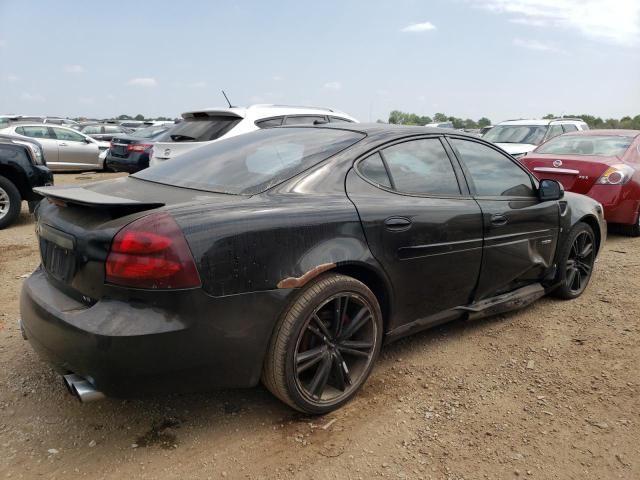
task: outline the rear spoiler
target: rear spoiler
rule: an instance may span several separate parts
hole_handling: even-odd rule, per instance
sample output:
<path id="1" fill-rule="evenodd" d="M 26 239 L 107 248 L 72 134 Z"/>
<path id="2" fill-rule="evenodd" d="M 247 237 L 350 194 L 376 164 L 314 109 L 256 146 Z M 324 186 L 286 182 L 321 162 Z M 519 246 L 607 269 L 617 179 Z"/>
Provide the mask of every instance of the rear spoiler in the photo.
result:
<path id="1" fill-rule="evenodd" d="M 137 209 L 148 209 L 162 207 L 166 203 L 155 201 L 146 202 L 103 194 L 94 191 L 79 187 L 37 187 L 32 190 L 55 203 L 64 205 L 69 203 L 97 208 L 130 207 Z"/>

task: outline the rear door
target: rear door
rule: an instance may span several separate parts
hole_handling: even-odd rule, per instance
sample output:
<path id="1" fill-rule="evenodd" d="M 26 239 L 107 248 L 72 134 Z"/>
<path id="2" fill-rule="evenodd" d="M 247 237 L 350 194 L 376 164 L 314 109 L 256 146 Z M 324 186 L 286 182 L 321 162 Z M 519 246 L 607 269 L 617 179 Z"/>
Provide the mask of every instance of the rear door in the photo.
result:
<path id="1" fill-rule="evenodd" d="M 457 165 L 453 164 L 445 146 L 437 135 L 393 144 L 385 147 L 357 162 L 347 177 L 347 193 L 359 212 L 367 241 L 374 256 L 382 265 L 392 281 L 396 308 L 391 320 L 390 329 L 415 321 L 425 325 L 448 319 L 458 314 L 453 308 L 469 304 L 479 274 L 482 252 L 482 222 L 480 209 L 469 193 Z"/>
<path id="2" fill-rule="evenodd" d="M 98 156 L 99 152 L 97 143 L 92 140 L 90 144 L 85 141 L 85 137 L 77 132 L 67 129 L 56 127 L 50 127 L 58 141 L 59 155 L 59 162 L 69 169 L 98 167 L 99 163 Z"/>
<path id="3" fill-rule="evenodd" d="M 509 291 L 540 280 L 549 272 L 553 264 L 559 230 L 560 213 L 558 201 L 540 202 L 537 195 L 537 186 L 528 172 L 513 159 L 492 146 L 479 140 L 451 137 L 449 141 L 462 165 L 470 188 L 482 211 L 484 236 L 484 248 L 481 273 L 475 300 L 479 300 Z"/>
<path id="4" fill-rule="evenodd" d="M 43 149 L 46 161 L 50 168 L 54 169 L 57 165 L 59 160 L 58 143 L 53 133 L 50 128 L 44 125 L 38 126 L 24 126 L 16 127 L 15 131 L 17 134 L 36 139 L 41 145 Z"/>

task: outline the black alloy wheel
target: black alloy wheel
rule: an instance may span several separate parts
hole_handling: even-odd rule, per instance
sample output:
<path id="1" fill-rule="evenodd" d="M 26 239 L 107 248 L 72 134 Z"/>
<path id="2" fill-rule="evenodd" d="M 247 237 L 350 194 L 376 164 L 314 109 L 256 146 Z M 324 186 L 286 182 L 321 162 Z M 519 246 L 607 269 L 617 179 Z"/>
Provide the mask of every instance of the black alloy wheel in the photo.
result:
<path id="1" fill-rule="evenodd" d="M 566 243 L 561 250 L 558 263 L 560 284 L 555 293 L 561 298 L 572 299 L 581 295 L 584 291 L 590 280 L 594 266 L 597 248 L 594 234 L 592 229 L 589 225 L 582 223 L 578 223 L 570 233 Z"/>
<path id="2" fill-rule="evenodd" d="M 329 274 L 319 278 L 306 287 L 285 315 L 274 336 L 263 373 L 263 382 L 276 396 L 298 410 L 313 414 L 323 414 L 335 409 L 349 400 L 366 380 L 379 351 L 382 335 L 382 324 L 380 308 L 374 295 L 364 284 L 352 278 L 341 275 Z"/>

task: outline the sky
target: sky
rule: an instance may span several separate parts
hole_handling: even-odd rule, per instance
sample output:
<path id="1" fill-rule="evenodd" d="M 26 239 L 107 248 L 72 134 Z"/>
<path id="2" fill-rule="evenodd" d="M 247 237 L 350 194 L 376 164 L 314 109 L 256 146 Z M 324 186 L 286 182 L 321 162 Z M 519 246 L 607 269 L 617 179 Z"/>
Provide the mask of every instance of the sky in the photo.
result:
<path id="1" fill-rule="evenodd" d="M 393 109 L 433 116 L 436 111 L 463 118 L 489 117 L 493 122 L 513 118 L 536 118 L 548 113 L 586 113 L 613 118 L 640 115 L 640 0 L 429 0 L 215 1 L 111 0 L 100 2 L 25 0 L 0 0 L 0 114 L 41 114 L 67 116 L 109 117 L 121 114 L 174 117 L 187 110 L 227 106 L 220 92 L 224 88 L 234 105 L 269 103 L 323 106 L 346 111 L 362 121 L 386 120 Z"/>

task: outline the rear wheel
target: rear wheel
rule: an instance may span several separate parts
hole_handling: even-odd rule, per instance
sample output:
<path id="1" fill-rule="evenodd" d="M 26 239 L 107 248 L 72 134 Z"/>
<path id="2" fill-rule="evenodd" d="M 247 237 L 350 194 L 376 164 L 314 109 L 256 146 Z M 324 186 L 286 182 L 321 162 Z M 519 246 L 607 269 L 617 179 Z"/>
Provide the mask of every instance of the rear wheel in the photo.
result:
<path id="1" fill-rule="evenodd" d="M 273 335 L 263 370 L 262 381 L 274 395 L 295 409 L 310 414 L 324 414 L 337 408 L 350 400 L 366 380 L 380 349 L 383 328 L 381 311 L 375 296 L 364 284 L 350 277 L 336 274 L 328 274 L 320 277 L 306 286 L 278 324 Z"/>
<path id="2" fill-rule="evenodd" d="M 577 223 L 570 232 L 567 240 L 561 249 L 558 260 L 558 279 L 560 284 L 554 292 L 557 297 L 565 299 L 571 299 L 576 298 L 583 293 L 590 280 L 593 270 L 596 252 L 596 245 L 594 232 L 590 226 L 584 223 Z"/>
<path id="3" fill-rule="evenodd" d="M 20 193 L 16 187 L 11 181 L 4 177 L 0 176 L 0 230 L 14 223 L 20 213 L 21 205 L 21 197 Z"/>

